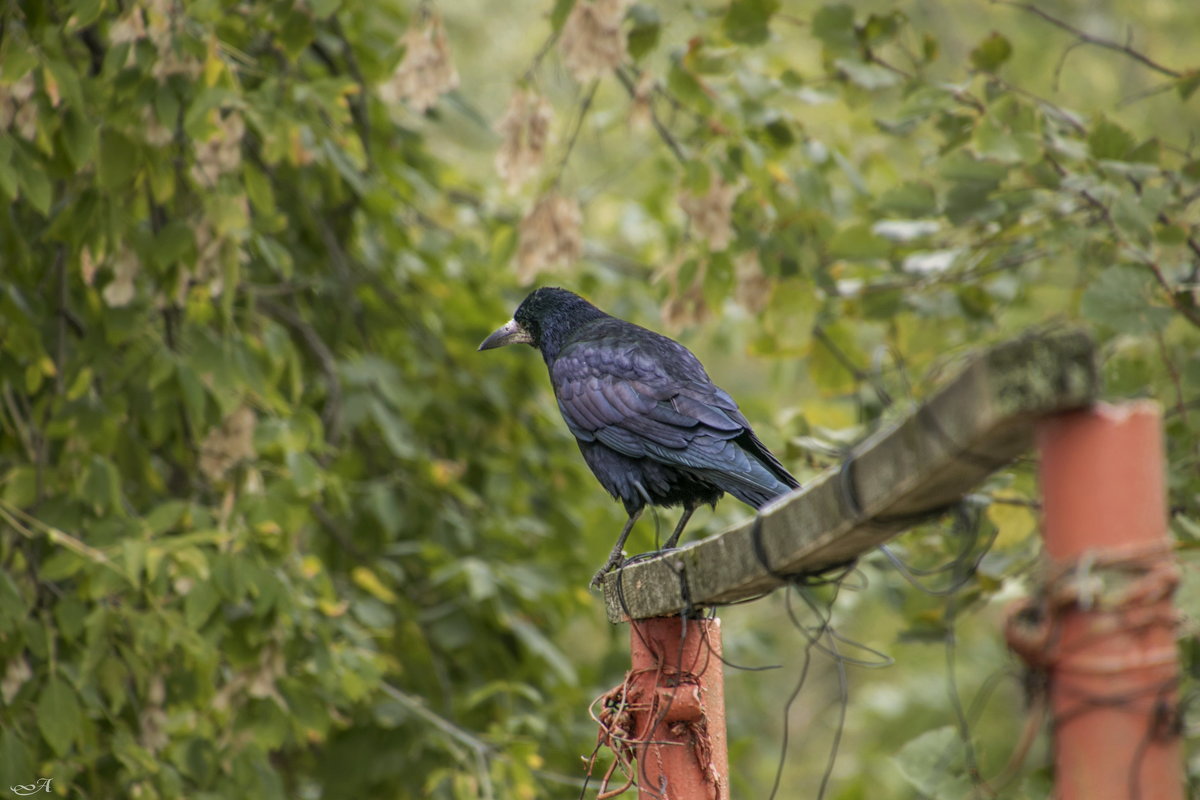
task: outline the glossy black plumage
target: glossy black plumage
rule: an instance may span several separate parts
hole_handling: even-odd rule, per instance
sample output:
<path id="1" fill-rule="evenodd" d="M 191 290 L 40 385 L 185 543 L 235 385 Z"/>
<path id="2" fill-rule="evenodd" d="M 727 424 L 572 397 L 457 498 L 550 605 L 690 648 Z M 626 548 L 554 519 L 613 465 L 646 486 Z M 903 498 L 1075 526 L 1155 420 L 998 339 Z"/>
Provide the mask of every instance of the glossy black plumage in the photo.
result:
<path id="1" fill-rule="evenodd" d="M 657 333 L 606 314 L 577 295 L 559 288 L 540 288 L 529 295 L 518 308 L 512 321 L 482 342 L 480 350 L 517 342 L 529 343 L 540 351 L 547 365 L 559 408 L 589 467 L 607 491 L 622 502 L 630 518 L 606 568 L 621 563 L 621 547 L 633 523 L 646 505 L 684 505 L 684 515 L 666 546 L 673 546 L 693 510 L 702 503 L 714 504 L 726 491 L 754 508 L 800 485 L 759 440 L 731 397 L 712 382 L 697 358 L 682 345 Z"/>

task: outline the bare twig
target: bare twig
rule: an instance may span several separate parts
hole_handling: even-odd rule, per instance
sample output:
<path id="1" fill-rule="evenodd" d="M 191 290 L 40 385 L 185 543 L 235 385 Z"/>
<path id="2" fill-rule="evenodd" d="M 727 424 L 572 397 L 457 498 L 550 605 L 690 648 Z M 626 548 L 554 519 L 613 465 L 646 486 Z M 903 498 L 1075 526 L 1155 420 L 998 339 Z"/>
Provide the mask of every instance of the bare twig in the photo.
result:
<path id="1" fill-rule="evenodd" d="M 423 701 L 387 683 L 381 683 L 383 692 L 399 703 L 412 713 L 439 730 L 454 742 L 469 749 L 476 763 L 482 796 L 489 799 L 495 797 L 487 762 L 495 750 L 494 746 L 429 709 Z M 464 758 L 465 754 L 460 752 L 459 757 Z"/>
<path id="2" fill-rule="evenodd" d="M 1047 257 L 1050 252 L 1042 250 L 1034 250 L 1003 258 L 987 266 L 957 271 L 950 271 L 912 278 L 908 280 L 890 280 L 866 284 L 860 289 L 862 295 L 894 291 L 907 291 L 920 290 L 946 284 L 959 284 L 975 281 L 995 273 L 1010 270 Z"/>
<path id="3" fill-rule="evenodd" d="M 1168 92 L 1177 88 L 1177 82 L 1173 81 L 1165 81 L 1156 85 L 1140 91 L 1135 92 L 1121 99 L 1117 104 L 1117 108 L 1124 108 L 1154 96 Z"/>
<path id="4" fill-rule="evenodd" d="M 979 112 L 983 112 L 986 108 L 984 103 L 965 90 L 957 88 L 947 88 L 952 97 L 959 103 Z M 879 66 L 910 81 L 916 76 L 902 68 L 896 66 L 880 57 L 875 51 L 869 50 L 866 55 L 868 62 Z"/>
<path id="5" fill-rule="evenodd" d="M 887 407 L 892 404 L 893 399 L 885 387 L 872 375 L 857 366 L 841 349 L 832 339 L 820 324 L 813 326 L 813 338 L 822 344 L 841 366 L 849 372 L 858 382 L 868 384 L 874 390 L 881 405 Z"/>
<path id="6" fill-rule="evenodd" d="M 1157 261 L 1147 257 L 1140 257 L 1136 259 L 1150 271 L 1166 294 L 1171 307 L 1195 327 L 1200 328 L 1200 310 L 1183 302 L 1177 294 L 1177 288 L 1168 281 Z M 1108 207 L 1085 188 L 1080 188 L 1075 193 L 1097 212 L 1117 241 L 1122 241 L 1121 233 Z M 1069 173 L 1053 157 L 1047 156 L 1047 161 L 1060 176 L 1065 176 Z"/>
<path id="7" fill-rule="evenodd" d="M 652 104 L 650 108 L 650 116 L 652 124 L 660 138 L 668 147 L 676 159 L 681 164 L 685 164 L 687 160 L 682 148 L 671 132 L 663 124 Z M 623 69 L 619 69 L 615 71 L 619 80 L 631 98 L 636 95 L 636 85 L 633 79 Z"/>
<path id="8" fill-rule="evenodd" d="M 1185 318 L 1196 327 L 1200 328 L 1200 312 L 1196 307 L 1188 305 L 1181 300 L 1177 293 L 1177 287 L 1173 286 L 1166 278 L 1160 266 L 1156 261 L 1147 259 L 1144 262 L 1166 294 L 1171 306 Z"/>
<path id="9" fill-rule="evenodd" d="M 1182 73 L 1159 63 L 1131 47 L 1129 43 L 1121 44 L 1111 40 L 1086 33 L 1073 25 L 1050 14 L 1041 8 L 1032 4 L 1010 0 L 993 0 L 999 4 L 1010 6 L 1034 15 L 1074 36 L 1081 43 L 1091 45 L 1118 52 L 1152 70 L 1161 74 L 1176 78 L 1182 77 Z"/>
<path id="10" fill-rule="evenodd" d="M 368 104 L 369 89 L 360 68 L 351 43 L 342 26 L 337 14 L 333 14 L 329 20 L 334 34 L 341 43 L 347 69 L 359 87 L 359 91 L 356 97 L 348 98 L 349 105 L 364 153 L 368 168 L 372 165 L 370 138 L 370 126 Z"/>
<path id="11" fill-rule="evenodd" d="M 66 272 L 66 247 L 60 244 L 56 249 L 55 268 L 58 283 L 56 341 L 55 372 L 55 395 L 60 397 L 64 394 L 65 386 L 67 329 L 68 315 L 67 309 L 68 301 L 68 282 Z M 47 409 L 52 407 L 49 403 Z"/>
<path id="12" fill-rule="evenodd" d="M 1181 382 L 1180 374 L 1170 355 L 1165 341 L 1160 331 L 1155 330 L 1155 339 L 1157 343 L 1162 361 L 1175 390 L 1176 398 L 1175 407 L 1180 417 L 1186 424 L 1190 424 L 1187 417 L 1187 407 L 1185 403 L 1185 394 Z"/>
<path id="13" fill-rule="evenodd" d="M 341 547 L 351 558 L 360 563 L 364 563 L 367 559 L 362 552 L 353 542 L 329 512 L 320 503 L 313 503 L 310 507 L 310 511 L 324 529 Z"/>
<path id="14" fill-rule="evenodd" d="M 990 73 L 988 78 L 1006 90 L 1031 99 L 1047 112 L 1063 122 L 1077 134 L 1081 136 L 1086 136 L 1087 130 L 1076 114 L 1033 92 L 1009 82 L 994 73 Z"/>
<path id="15" fill-rule="evenodd" d="M 529 66 L 526 70 L 521 79 L 523 83 L 528 83 L 532 82 L 535 73 L 544 58 L 557 41 L 561 32 L 561 27 L 557 30 L 553 30 L 543 43 L 533 58 Z"/>
<path id="16" fill-rule="evenodd" d="M 590 109 L 599 85 L 599 78 L 593 80 L 581 104 L 574 128 L 567 142 L 558 166 L 555 182 L 557 184 L 561 178 L 583 126 L 586 117 Z"/>
<path id="17" fill-rule="evenodd" d="M 1005 495 L 986 495 L 990 503 L 996 505 L 1004 505 L 1027 508 L 1033 510 L 1040 510 L 1042 506 L 1041 502 L 1020 497 Z"/>
<path id="18" fill-rule="evenodd" d="M 336 445 L 340 439 L 340 422 L 342 398 L 341 386 L 337 371 L 336 359 L 328 346 L 313 327 L 293 310 L 287 306 L 266 298 L 257 298 L 256 303 L 262 311 L 278 321 L 291 330 L 293 334 L 300 338 L 317 361 L 324 376 L 327 387 L 326 401 L 321 416 L 325 429 L 325 439 L 331 445 Z"/>
<path id="19" fill-rule="evenodd" d="M 30 424 L 25 418 L 14 395 L 10 384 L 6 381 L 0 391 L 9 416 L 28 459 L 32 463 L 36 462 L 37 456 L 33 441 L 35 434 L 30 432 Z"/>
<path id="20" fill-rule="evenodd" d="M 78 538 L 40 520 L 15 506 L 0 499 L 0 518 L 20 534 L 29 539 L 36 539 L 39 531 L 50 543 L 64 547 L 84 559 L 112 570 L 126 579 L 131 580 L 129 575 L 103 552 L 88 545 Z"/>

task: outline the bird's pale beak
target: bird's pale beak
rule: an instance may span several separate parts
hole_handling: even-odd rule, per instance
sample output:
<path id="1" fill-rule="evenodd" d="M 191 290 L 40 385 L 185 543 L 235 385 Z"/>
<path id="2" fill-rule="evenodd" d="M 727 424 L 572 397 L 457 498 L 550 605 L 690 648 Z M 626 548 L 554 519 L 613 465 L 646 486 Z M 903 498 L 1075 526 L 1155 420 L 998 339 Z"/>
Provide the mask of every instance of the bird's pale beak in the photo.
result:
<path id="1" fill-rule="evenodd" d="M 488 336 L 478 347 L 479 351 L 488 350 L 515 343 L 523 343 L 532 344 L 533 340 L 527 330 L 514 320 L 511 320 Z"/>

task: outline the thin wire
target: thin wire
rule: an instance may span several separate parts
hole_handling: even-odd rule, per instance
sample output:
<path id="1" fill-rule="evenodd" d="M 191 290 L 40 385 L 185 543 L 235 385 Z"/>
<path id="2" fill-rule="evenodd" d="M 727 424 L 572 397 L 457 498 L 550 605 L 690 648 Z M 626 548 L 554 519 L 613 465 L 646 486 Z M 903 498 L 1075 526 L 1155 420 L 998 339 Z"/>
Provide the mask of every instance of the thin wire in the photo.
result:
<path id="1" fill-rule="evenodd" d="M 879 549 L 902 577 L 915 588 L 928 595 L 938 597 L 950 597 L 956 594 L 974 578 L 983 559 L 990 551 L 999 533 L 999 528 L 993 525 L 987 540 L 979 547 L 979 528 L 983 518 L 978 509 L 972 510 L 964 503 L 959 503 L 953 533 L 965 541 L 958 554 L 951 560 L 934 568 L 920 569 L 912 567 L 906 563 L 887 545 L 881 545 Z M 948 586 L 938 589 L 926 586 L 916 576 L 932 576 L 949 571 L 956 576 Z M 976 551 L 973 559 L 971 551 Z"/>
<path id="2" fill-rule="evenodd" d="M 947 692 L 960 734 L 969 778 L 976 790 L 987 787 L 982 780 L 977 757 L 971 735 L 971 728 L 961 701 L 956 672 L 957 635 L 954 627 L 957 621 L 958 605 L 956 598 L 952 598 L 946 612 L 948 623 L 945 638 L 945 663 L 947 682 Z"/>
<path id="3" fill-rule="evenodd" d="M 848 680 L 846 669 L 847 661 L 839 657 L 835 659 L 838 678 L 839 694 L 838 699 L 839 715 L 825 770 L 823 774 L 818 793 L 817 800 L 824 798 L 836 762 L 844 732 L 849 699 Z M 831 637 L 830 649 L 837 654 L 837 637 Z M 828 632 L 832 633 L 832 628 L 827 628 Z"/>
<path id="4" fill-rule="evenodd" d="M 787 753 L 790 736 L 790 710 L 807 680 L 808 673 L 811 663 L 811 640 L 809 645 L 804 648 L 803 663 L 798 680 L 784 707 L 783 716 L 783 728 L 780 749 L 780 754 L 771 791 L 768 796 L 768 800 L 775 800 L 780 784 L 784 765 L 787 759 Z"/>

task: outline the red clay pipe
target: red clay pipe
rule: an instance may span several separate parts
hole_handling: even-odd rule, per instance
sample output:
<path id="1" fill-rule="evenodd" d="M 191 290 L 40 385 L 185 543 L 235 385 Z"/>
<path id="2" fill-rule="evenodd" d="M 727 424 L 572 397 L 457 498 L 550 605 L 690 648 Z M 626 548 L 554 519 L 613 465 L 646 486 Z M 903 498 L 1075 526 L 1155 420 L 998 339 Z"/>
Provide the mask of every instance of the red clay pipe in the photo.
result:
<path id="1" fill-rule="evenodd" d="M 1164 464 L 1160 410 L 1154 402 L 1136 402 L 1117 406 L 1102 406 L 1049 418 L 1038 427 L 1045 545 L 1051 564 L 1050 606 L 1058 618 L 1045 642 L 1044 665 L 1049 678 L 1050 705 L 1055 722 L 1056 797 L 1060 800 L 1184 800 L 1177 689 L 1179 671 L 1171 594 L 1177 579 L 1166 523 Z"/>
<path id="2" fill-rule="evenodd" d="M 630 701 L 636 719 L 638 800 L 729 800 L 727 747 L 719 620 L 670 617 L 631 621 L 632 671 Z"/>

